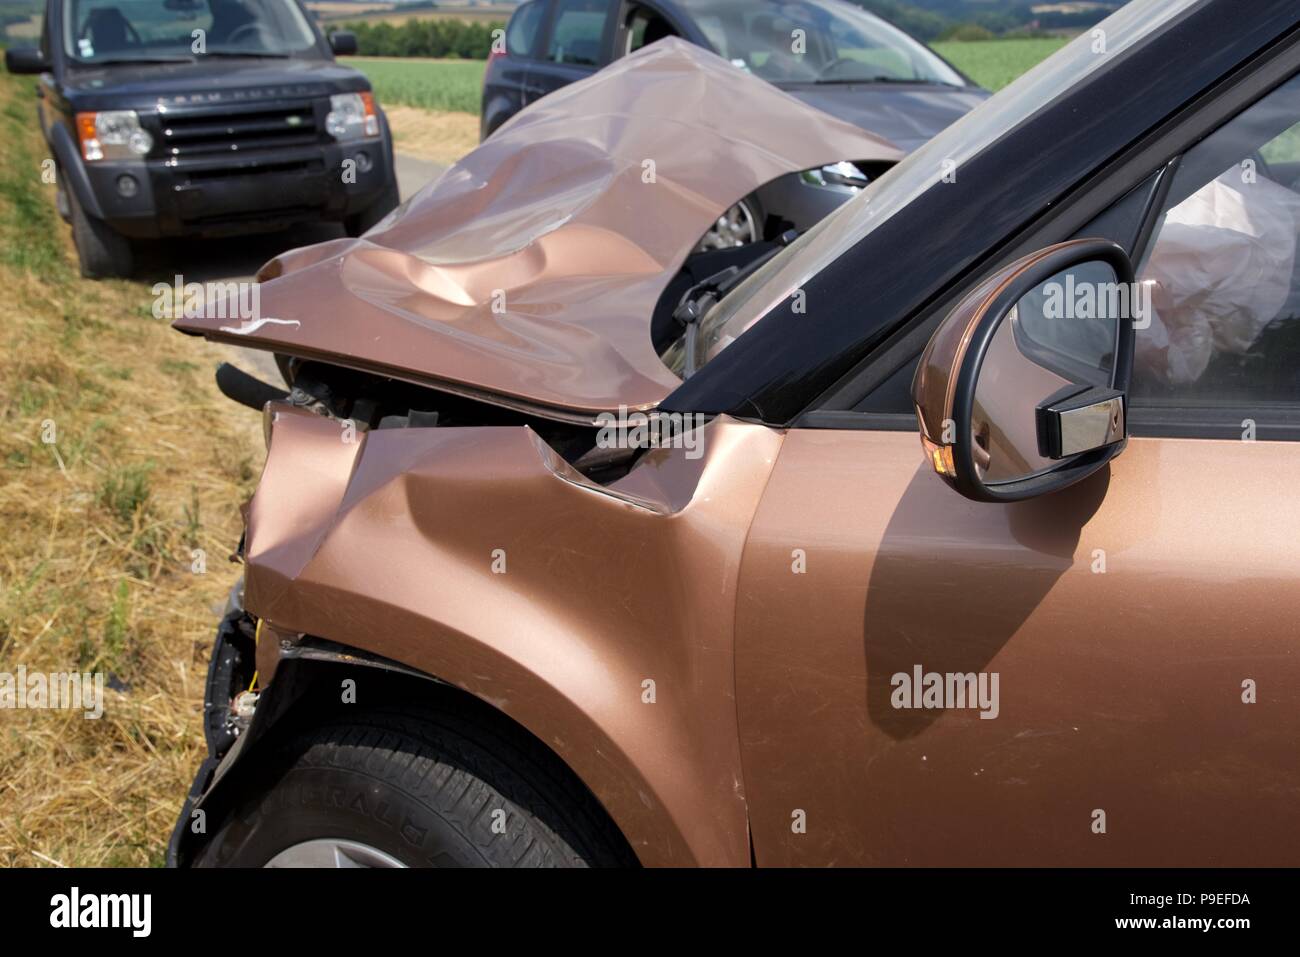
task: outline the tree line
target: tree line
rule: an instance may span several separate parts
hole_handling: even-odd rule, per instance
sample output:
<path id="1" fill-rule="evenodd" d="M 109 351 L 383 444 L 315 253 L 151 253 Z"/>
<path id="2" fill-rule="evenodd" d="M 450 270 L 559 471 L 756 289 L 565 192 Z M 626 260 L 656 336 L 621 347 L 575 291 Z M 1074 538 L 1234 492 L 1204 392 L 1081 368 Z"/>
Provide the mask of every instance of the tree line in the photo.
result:
<path id="1" fill-rule="evenodd" d="M 1035 13 L 1030 0 L 1010 0 L 996 5 L 984 0 L 850 0 L 923 40 L 974 40 L 1006 35 L 1023 35 L 1032 23 L 1038 31 L 1083 29 L 1098 22 L 1122 4 L 1122 0 L 1111 0 L 1105 5 L 1085 6 L 1076 12 L 1046 11 Z"/>
<path id="2" fill-rule="evenodd" d="M 368 56 L 454 58 L 483 60 L 489 56 L 494 30 L 504 30 L 504 23 L 466 22 L 454 19 L 413 19 L 398 24 L 382 21 L 330 24 L 334 28 L 352 31 L 357 37 L 359 55 Z"/>
<path id="3" fill-rule="evenodd" d="M 360 55 L 370 56 L 486 59 L 490 52 L 494 30 L 503 30 L 506 24 L 498 22 L 467 22 L 456 19 L 412 19 L 399 23 L 383 20 L 330 24 L 328 28 L 349 30 L 356 33 Z M 860 5 L 925 40 L 944 39 L 969 40 L 990 39 L 999 35 L 1023 33 L 1026 23 L 1036 23 L 1039 29 L 1082 28 L 1097 22 L 1108 10 L 1098 9 L 1076 14 L 1045 14 L 1035 17 L 1027 4 L 1014 4 L 1010 8 L 977 10 L 966 20 L 956 21 L 940 14 L 900 0 L 852 0 Z M 947 0 L 958 10 L 969 12 L 961 5 L 964 0 Z M 938 6 L 940 0 L 929 0 Z"/>

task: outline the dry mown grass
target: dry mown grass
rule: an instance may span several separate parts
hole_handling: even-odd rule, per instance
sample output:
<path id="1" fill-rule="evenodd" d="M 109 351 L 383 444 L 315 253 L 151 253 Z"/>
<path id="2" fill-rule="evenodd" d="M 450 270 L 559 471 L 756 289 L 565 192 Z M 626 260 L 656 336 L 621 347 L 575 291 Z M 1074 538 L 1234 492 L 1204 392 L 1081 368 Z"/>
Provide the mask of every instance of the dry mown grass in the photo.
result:
<path id="1" fill-rule="evenodd" d="M 263 455 L 257 416 L 224 400 L 211 381 L 217 348 L 182 336 L 154 316 L 148 283 L 79 280 L 67 229 L 54 212 L 52 186 L 41 184 L 40 163 L 45 155 L 35 120 L 30 80 L 0 77 L 0 282 L 6 297 L 0 342 L 0 672 L 103 672 L 117 690 L 107 690 L 103 718 L 87 721 L 79 711 L 0 710 L 0 865 L 161 865 L 169 832 L 203 752 L 200 712 L 206 661 L 219 607 L 238 572 L 226 559 L 239 535 L 238 507 L 254 486 Z M 206 574 L 191 572 L 193 549 L 206 552 Z M 41 431 L 53 427 L 55 443 L 44 444 Z"/>
<path id="2" fill-rule="evenodd" d="M 479 145 L 479 122 L 477 116 L 458 112 L 429 110 L 399 105 L 385 105 L 385 109 L 393 135 L 395 147 L 399 152 L 446 165 L 454 164 Z"/>

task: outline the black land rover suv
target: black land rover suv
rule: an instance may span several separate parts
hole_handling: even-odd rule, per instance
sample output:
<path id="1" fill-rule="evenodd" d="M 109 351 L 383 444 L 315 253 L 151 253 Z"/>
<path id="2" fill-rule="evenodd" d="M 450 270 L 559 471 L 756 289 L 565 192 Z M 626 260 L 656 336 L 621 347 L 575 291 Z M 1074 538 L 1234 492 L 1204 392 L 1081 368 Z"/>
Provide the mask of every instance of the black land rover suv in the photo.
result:
<path id="1" fill-rule="evenodd" d="M 355 53 L 355 37 L 335 32 L 327 42 L 297 0 L 48 0 L 39 48 L 6 50 L 5 63 L 11 73 L 41 74 L 37 90 L 39 119 L 56 165 L 60 213 L 71 223 L 83 276 L 123 276 L 132 271 L 132 239 L 267 231 L 318 220 L 342 221 L 350 234 L 363 233 L 398 203 L 390 132 L 364 75 L 334 62 L 333 53 Z"/>

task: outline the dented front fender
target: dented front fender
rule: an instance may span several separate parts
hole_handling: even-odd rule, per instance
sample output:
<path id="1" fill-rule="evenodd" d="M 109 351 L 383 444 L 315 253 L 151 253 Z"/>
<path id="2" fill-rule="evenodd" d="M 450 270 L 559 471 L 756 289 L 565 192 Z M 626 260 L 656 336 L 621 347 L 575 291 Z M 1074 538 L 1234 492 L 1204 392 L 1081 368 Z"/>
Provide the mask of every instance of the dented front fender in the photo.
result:
<path id="1" fill-rule="evenodd" d="M 278 632 L 314 635 L 391 658 L 464 689 L 513 718 L 553 749 L 597 795 L 645 864 L 748 865 L 749 849 L 734 695 L 733 648 L 736 583 L 744 537 L 782 438 L 774 429 L 722 419 L 703 427 L 702 455 L 693 459 L 680 449 L 651 449 L 625 478 L 605 488 L 579 474 L 526 427 L 395 429 L 357 434 L 351 443 L 339 423 L 284 406 L 274 412 L 267 468 L 249 510 L 245 604 Z"/>

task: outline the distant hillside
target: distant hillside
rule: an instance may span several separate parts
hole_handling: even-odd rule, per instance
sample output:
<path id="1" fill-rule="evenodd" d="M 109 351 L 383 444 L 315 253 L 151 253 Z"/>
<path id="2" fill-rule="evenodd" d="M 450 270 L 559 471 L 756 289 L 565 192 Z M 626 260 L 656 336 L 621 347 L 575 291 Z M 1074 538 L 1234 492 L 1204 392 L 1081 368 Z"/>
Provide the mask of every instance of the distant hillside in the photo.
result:
<path id="1" fill-rule="evenodd" d="M 1123 4 L 1124 0 L 1077 0 L 1073 2 L 1032 2 L 1028 0 L 850 0 L 920 37 L 929 40 L 952 34 L 963 25 L 976 26 L 996 35 L 1011 33 L 1067 31 L 1079 31 L 1097 23 Z"/>

